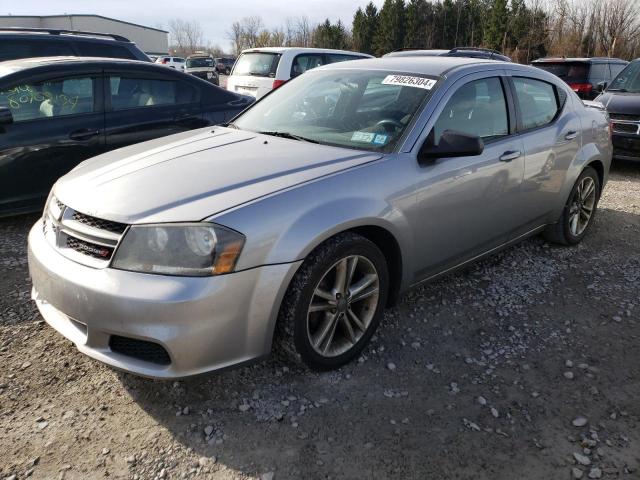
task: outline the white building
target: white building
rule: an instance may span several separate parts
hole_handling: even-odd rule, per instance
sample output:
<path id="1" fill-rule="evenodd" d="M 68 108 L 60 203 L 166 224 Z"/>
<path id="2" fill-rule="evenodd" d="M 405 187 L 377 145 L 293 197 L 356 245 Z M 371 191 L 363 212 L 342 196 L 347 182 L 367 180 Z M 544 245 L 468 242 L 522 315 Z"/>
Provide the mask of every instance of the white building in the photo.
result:
<path id="1" fill-rule="evenodd" d="M 138 47 L 146 53 L 158 55 L 168 53 L 168 32 L 160 29 L 145 26 L 97 15 L 71 14 L 69 15 L 23 16 L 18 15 L 0 16 L 0 28 L 7 27 L 42 28 L 46 29 L 77 30 L 101 33 L 108 33 L 121 35 L 136 43 Z"/>

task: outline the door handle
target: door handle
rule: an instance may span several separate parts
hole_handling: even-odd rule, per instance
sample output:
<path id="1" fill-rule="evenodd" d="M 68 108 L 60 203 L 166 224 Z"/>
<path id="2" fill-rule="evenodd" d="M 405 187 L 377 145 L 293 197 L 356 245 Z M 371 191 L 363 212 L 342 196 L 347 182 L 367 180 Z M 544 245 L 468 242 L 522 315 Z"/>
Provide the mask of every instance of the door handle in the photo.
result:
<path id="1" fill-rule="evenodd" d="M 515 151 L 509 151 L 505 152 L 502 156 L 499 157 L 499 160 L 503 162 L 509 162 L 520 157 L 521 155 L 521 151 L 517 150 L 513 150 Z"/>
<path id="2" fill-rule="evenodd" d="M 74 131 L 69 134 L 69 138 L 73 140 L 79 141 L 88 140 L 100 134 L 100 130 L 94 130 L 89 128 L 85 128 Z"/>
<path id="3" fill-rule="evenodd" d="M 565 136 L 566 141 L 567 140 L 571 140 L 575 139 L 578 135 L 578 132 L 574 130 L 570 130 L 572 131 L 567 132 Z"/>

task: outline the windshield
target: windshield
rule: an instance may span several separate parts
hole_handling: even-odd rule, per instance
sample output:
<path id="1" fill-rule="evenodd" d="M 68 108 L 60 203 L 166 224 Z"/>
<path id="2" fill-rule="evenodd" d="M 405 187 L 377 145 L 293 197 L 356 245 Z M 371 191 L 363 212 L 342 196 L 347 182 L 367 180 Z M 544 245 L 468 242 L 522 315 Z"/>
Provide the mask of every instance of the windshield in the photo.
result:
<path id="1" fill-rule="evenodd" d="M 187 59 L 186 64 L 186 68 L 198 68 L 213 67 L 214 63 L 213 59 L 208 57 L 201 58 L 193 58 Z"/>
<path id="2" fill-rule="evenodd" d="M 532 64 L 536 67 L 554 74 L 568 83 L 580 83 L 587 82 L 589 71 L 589 64 L 582 62 L 541 62 Z"/>
<path id="3" fill-rule="evenodd" d="M 640 92 L 640 61 L 636 60 L 631 63 L 621 71 L 611 84 L 607 90 L 622 90 L 636 93 Z"/>
<path id="4" fill-rule="evenodd" d="M 265 52 L 250 52 L 241 54 L 236 63 L 233 70 L 232 75 L 245 75 L 269 77 L 274 77 L 280 58 L 280 54 Z"/>
<path id="5" fill-rule="evenodd" d="M 387 152 L 392 150 L 421 106 L 433 91 L 437 79 L 414 74 L 408 75 L 395 72 L 351 70 L 332 70 L 310 71 L 274 91 L 236 119 L 234 124 L 237 128 L 323 144 L 366 150 Z"/>

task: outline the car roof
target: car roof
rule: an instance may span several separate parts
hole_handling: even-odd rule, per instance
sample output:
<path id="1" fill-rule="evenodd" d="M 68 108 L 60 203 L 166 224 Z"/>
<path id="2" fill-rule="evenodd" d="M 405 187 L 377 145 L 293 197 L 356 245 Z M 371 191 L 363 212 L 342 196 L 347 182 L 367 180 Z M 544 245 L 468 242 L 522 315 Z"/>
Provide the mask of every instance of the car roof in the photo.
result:
<path id="1" fill-rule="evenodd" d="M 44 57 L 26 58 L 11 60 L 0 62 L 0 78 L 22 71 L 41 67 L 67 65 L 103 66 L 122 64 L 131 64 L 154 68 L 166 68 L 155 64 L 151 62 L 118 58 L 90 57 L 59 56 L 57 57 Z"/>
<path id="2" fill-rule="evenodd" d="M 590 63 L 594 62 L 605 61 L 617 63 L 629 63 L 626 61 L 618 58 L 604 57 L 545 57 L 533 61 L 530 63 L 551 63 L 574 62 L 579 62 Z"/>
<path id="3" fill-rule="evenodd" d="M 480 58 L 445 56 L 428 56 L 414 57 L 390 57 L 374 58 L 334 63 L 319 67 L 313 70 L 353 69 L 362 70 L 384 70 L 435 76 L 440 76 L 456 68 L 478 66 L 478 65 L 487 66 L 505 67 L 505 61 L 492 60 Z M 523 67 L 526 69 L 533 68 L 515 64 L 509 64 L 509 67 Z"/>
<path id="4" fill-rule="evenodd" d="M 306 47 L 257 47 L 248 49 L 242 51 L 242 53 L 258 52 L 277 53 L 283 53 L 289 51 L 296 53 L 325 53 L 346 54 L 350 54 L 373 58 L 371 55 L 359 52 L 334 49 L 330 49 Z"/>

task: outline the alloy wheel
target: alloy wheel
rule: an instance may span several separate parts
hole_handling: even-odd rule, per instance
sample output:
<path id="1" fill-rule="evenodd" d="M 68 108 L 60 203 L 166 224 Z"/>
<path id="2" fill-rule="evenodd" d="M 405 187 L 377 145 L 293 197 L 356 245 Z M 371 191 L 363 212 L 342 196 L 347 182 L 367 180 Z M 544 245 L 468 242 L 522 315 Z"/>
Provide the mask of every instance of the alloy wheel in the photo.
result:
<path id="1" fill-rule="evenodd" d="M 335 357 L 348 351 L 359 341 L 368 329 L 375 314 L 380 294 L 379 276 L 373 263 L 364 256 L 352 255 L 341 259 L 329 268 L 316 286 L 309 305 L 307 315 L 307 333 L 311 345 L 316 352 L 325 357 Z"/>
<path id="2" fill-rule="evenodd" d="M 580 182 L 574 194 L 569 210 L 569 228 L 572 235 L 579 236 L 585 231 L 593 215 L 597 198 L 596 185 L 594 180 L 590 177 L 586 176 Z"/>

